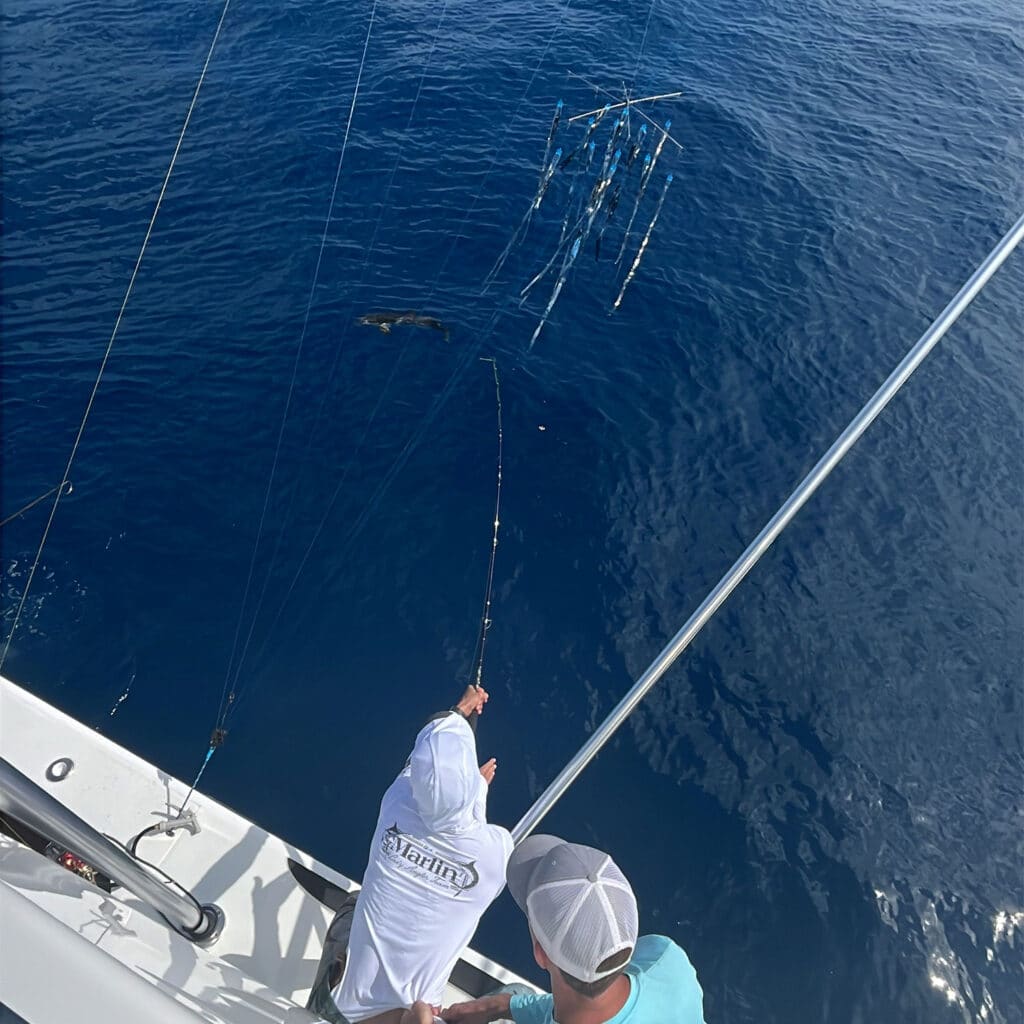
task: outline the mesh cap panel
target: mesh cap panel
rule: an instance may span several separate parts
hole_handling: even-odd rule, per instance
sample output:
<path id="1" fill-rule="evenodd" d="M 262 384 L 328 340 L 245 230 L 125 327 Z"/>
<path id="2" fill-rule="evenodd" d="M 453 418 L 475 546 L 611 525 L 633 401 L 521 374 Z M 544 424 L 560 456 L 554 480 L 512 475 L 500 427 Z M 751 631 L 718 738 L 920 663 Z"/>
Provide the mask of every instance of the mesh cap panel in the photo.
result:
<path id="1" fill-rule="evenodd" d="M 526 910 L 534 935 L 553 963 L 566 973 L 584 982 L 596 981 L 620 969 L 598 970 L 599 965 L 610 957 L 635 946 L 638 929 L 638 917 L 635 897 L 624 875 L 607 854 L 588 847 L 561 843 L 531 864 L 529 877 L 526 881 Z"/>

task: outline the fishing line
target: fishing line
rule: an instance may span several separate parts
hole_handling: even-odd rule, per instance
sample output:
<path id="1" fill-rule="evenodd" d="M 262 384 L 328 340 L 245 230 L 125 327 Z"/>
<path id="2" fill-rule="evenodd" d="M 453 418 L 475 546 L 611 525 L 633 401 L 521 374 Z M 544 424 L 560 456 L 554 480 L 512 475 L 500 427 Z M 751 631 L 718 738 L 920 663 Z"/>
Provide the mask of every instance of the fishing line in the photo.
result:
<path id="1" fill-rule="evenodd" d="M 225 0 L 218 23 L 165 175 L 137 258 L 95 381 L 62 477 L 37 551 L 0 658 L 0 671 L 5 662 L 61 499 L 69 482 L 70 472 L 117 336 L 121 323 L 135 284 L 164 196 L 217 44 L 231 0 Z"/>
<path id="2" fill-rule="evenodd" d="M 496 147 L 489 166 L 455 234 L 435 277 L 424 304 L 428 305 L 440 282 L 451 256 L 462 237 L 461 233 L 477 205 L 484 186 L 495 166 L 503 144 L 524 103 L 565 16 L 574 0 L 566 0 L 559 19 L 549 36 L 542 52 L 512 116 L 506 124 L 505 129 Z M 465 370 L 470 358 L 476 355 L 483 340 L 475 348 L 467 349 L 466 355 L 453 371 L 447 383 L 422 422 L 410 438 L 370 500 L 349 535 L 352 541 L 365 524 L 370 513 L 375 507 L 407 460 L 409 455 L 441 407 L 450 395 L 458 379 Z M 240 629 L 236 633 L 236 641 L 224 686 L 218 718 L 219 723 L 224 721 L 234 702 L 234 694 L 229 695 L 228 686 Z M 197 777 L 201 776 L 215 748 L 212 744 Z M 500 309 L 492 319 L 491 331 L 500 316 Z M 369 39 L 369 31 L 362 59 L 364 63 Z"/>
<path id="3" fill-rule="evenodd" d="M 324 528 L 348 477 L 350 470 L 355 463 L 400 366 L 408 345 L 400 351 L 392 367 L 391 372 L 379 396 L 370 417 L 338 483 L 335 488 L 326 506 L 320 521 L 301 558 L 298 566 L 287 589 L 276 614 L 267 630 L 256 657 L 258 662 L 262 658 L 279 623 L 289 600 L 312 552 Z M 234 705 L 241 703 L 239 698 Z"/>
<path id="4" fill-rule="evenodd" d="M 248 653 L 257 622 L 265 600 L 272 574 L 291 516 L 298 488 L 294 487 L 291 492 L 261 592 L 253 613 L 252 623 L 236 667 L 232 687 L 236 690 L 242 667 Z M 355 308 L 353 303 L 345 320 L 326 379 L 320 404 L 307 438 L 305 449 L 299 460 L 304 464 L 308 462 L 314 439 L 325 409 Z M 376 243 L 389 197 L 403 153 L 403 146 L 400 142 L 366 255 L 361 267 L 357 291 L 364 282 L 370 257 Z M 418 104 L 447 10 L 449 0 L 445 0 L 433 36 L 430 50 L 426 59 L 402 136 L 407 137 L 414 120 Z M 357 447 L 358 452 L 383 399 L 383 392 Z M 400 362 L 410 342 L 406 342 L 397 360 Z M 385 385 L 385 393 L 395 375 L 392 370 L 392 376 Z M 349 475 L 347 466 L 342 482 Z"/>
<path id="5" fill-rule="evenodd" d="M 430 295 L 435 290 L 459 241 L 463 239 L 462 232 L 475 210 L 484 187 L 494 169 L 505 141 L 514 124 L 554 40 L 574 0 L 566 0 L 558 19 L 549 36 L 542 52 L 512 116 L 506 123 L 505 128 L 499 140 L 489 165 L 469 207 L 461 220 L 447 253 L 439 268 Z"/>
<path id="6" fill-rule="evenodd" d="M 478 343 L 467 347 L 445 385 L 375 490 L 354 524 L 336 548 L 336 558 L 340 561 L 347 557 L 359 534 L 369 520 L 383 496 L 407 462 L 414 449 L 451 395 L 459 380 L 492 332 L 503 313 L 500 309 L 492 314 L 488 327 Z M 318 538 L 321 534 L 340 491 L 340 484 L 329 502 L 321 521 L 288 590 L 286 601 L 291 594 Z M 226 711 L 225 722 L 229 720 L 248 696 L 258 688 L 258 682 L 250 685 Z M 274 631 L 279 623 L 285 607 L 283 603 L 262 644 L 260 652 L 261 656 L 269 645 Z"/>
<path id="7" fill-rule="evenodd" d="M 392 190 L 398 168 L 404 154 L 404 140 L 399 144 L 372 235 L 360 271 L 360 275 L 354 291 L 358 292 L 364 284 L 370 258 L 375 249 L 388 199 Z M 352 303 L 341 329 L 341 333 L 326 380 L 324 392 L 302 460 L 308 457 L 314 433 L 322 418 L 342 350 L 350 328 L 356 304 Z M 421 73 L 412 105 L 402 135 L 406 140 L 413 123 L 421 95 L 447 11 L 449 0 L 445 0 L 432 39 L 430 48 Z"/>
<path id="8" fill-rule="evenodd" d="M 635 86 L 640 64 L 643 56 L 654 11 L 656 0 L 651 0 L 647 17 L 637 56 L 633 74 L 633 82 Z"/>
<path id="9" fill-rule="evenodd" d="M 57 492 L 61 488 L 66 487 L 65 495 L 72 493 L 73 488 L 70 481 L 55 486 L 43 494 L 37 497 L 17 511 L 0 521 L 0 528 L 5 526 Z"/>
<path id="10" fill-rule="evenodd" d="M 444 0 L 440 16 L 436 25 L 429 52 L 425 61 L 416 92 L 403 133 L 403 138 L 407 138 L 413 122 L 423 87 L 437 44 L 448 6 L 449 0 Z M 398 167 L 403 155 L 404 143 L 399 145 L 374 230 L 363 263 L 360 281 L 358 287 L 362 285 L 372 252 L 373 252 L 389 197 L 392 190 Z"/>
<path id="11" fill-rule="evenodd" d="M 520 292 L 520 307 L 524 304 L 532 288 L 543 279 L 554 265 L 559 255 L 570 244 L 578 229 L 582 227 L 587 214 L 584 212 L 556 247 L 548 262 L 524 287 Z"/>
<path id="12" fill-rule="evenodd" d="M 255 563 L 265 524 L 266 517 L 280 456 L 284 433 L 293 398 L 298 369 L 316 290 L 343 165 L 378 4 L 375 0 L 372 7 L 340 152 L 314 272 L 294 361 L 284 410 L 278 434 L 274 457 L 266 490 L 257 533 L 250 564 L 222 692 L 214 734 L 221 730 L 225 711 L 233 698 L 229 688 L 247 603 L 255 568 Z M 193 790 L 217 745 L 211 740 L 209 751 L 193 786 Z"/>
<path id="13" fill-rule="evenodd" d="M 485 341 L 493 331 L 503 312 L 499 307 L 494 313 L 484 334 L 475 345 L 468 346 L 462 359 L 457 363 L 444 387 L 374 492 L 344 543 L 349 544 L 363 527 L 394 479 L 404 466 L 410 454 L 451 394 L 458 381 Z M 504 143 L 526 100 L 542 65 L 573 1 L 566 1 L 513 113 L 506 123 L 504 131 L 499 139 L 486 172 L 475 192 L 472 201 L 462 219 L 423 303 L 425 308 L 436 291 L 458 242 L 463 238 L 461 233 L 478 204 L 483 189 L 497 162 Z"/>

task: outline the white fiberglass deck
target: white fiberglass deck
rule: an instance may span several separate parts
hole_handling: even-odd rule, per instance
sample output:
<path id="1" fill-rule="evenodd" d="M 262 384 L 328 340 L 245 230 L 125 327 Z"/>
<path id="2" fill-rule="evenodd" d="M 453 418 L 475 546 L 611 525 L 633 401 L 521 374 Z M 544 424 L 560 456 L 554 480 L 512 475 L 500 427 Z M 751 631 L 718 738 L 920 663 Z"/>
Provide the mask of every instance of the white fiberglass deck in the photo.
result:
<path id="1" fill-rule="evenodd" d="M 139 852 L 206 903 L 215 903 L 225 912 L 226 926 L 216 942 L 205 951 L 174 932 L 154 911 L 122 888 L 108 894 L 15 840 L 0 834 L 0 1002 L 32 1024 L 128 1021 L 299 1022 L 319 1019 L 303 1009 L 319 963 L 324 935 L 334 912 L 297 882 L 288 860 L 308 868 L 332 887 L 351 892 L 357 884 L 197 791 L 189 802 L 201 829 L 195 836 L 183 831 L 144 839 Z M 0 677 L 0 755 L 95 828 L 124 842 L 148 825 L 177 816 L 187 786 Z M 481 982 L 500 984 L 521 980 L 467 949 L 460 968 Z M 65 757 L 75 765 L 63 782 L 48 781 L 46 768 Z M 468 994 L 450 985 L 447 1000 L 466 999 Z"/>

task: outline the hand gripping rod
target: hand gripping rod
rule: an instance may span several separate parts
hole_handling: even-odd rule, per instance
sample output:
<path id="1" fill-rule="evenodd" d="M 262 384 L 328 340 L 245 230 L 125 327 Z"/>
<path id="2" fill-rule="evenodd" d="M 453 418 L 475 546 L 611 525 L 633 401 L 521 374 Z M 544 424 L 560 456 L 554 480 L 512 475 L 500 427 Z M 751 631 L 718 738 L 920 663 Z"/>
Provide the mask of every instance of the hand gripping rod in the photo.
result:
<path id="1" fill-rule="evenodd" d="M 1021 216 L 867 403 L 766 525 L 621 701 L 516 825 L 512 833 L 516 844 L 532 833 L 543 818 L 600 750 L 648 692 L 671 666 L 879 414 L 1004 262 L 1024 236 L 1024 216 Z"/>

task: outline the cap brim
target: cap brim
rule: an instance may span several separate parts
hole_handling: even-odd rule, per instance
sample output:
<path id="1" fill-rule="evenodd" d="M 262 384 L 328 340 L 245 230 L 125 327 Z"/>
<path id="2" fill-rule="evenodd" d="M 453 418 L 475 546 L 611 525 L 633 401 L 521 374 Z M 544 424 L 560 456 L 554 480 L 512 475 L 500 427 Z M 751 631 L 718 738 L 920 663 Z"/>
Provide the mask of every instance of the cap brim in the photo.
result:
<path id="1" fill-rule="evenodd" d="M 555 848 L 566 844 L 563 839 L 550 835 L 536 834 L 528 837 L 516 846 L 509 860 L 506 871 L 507 886 L 512 897 L 523 912 L 527 914 L 527 899 L 530 889 L 530 880 L 538 864 Z"/>

